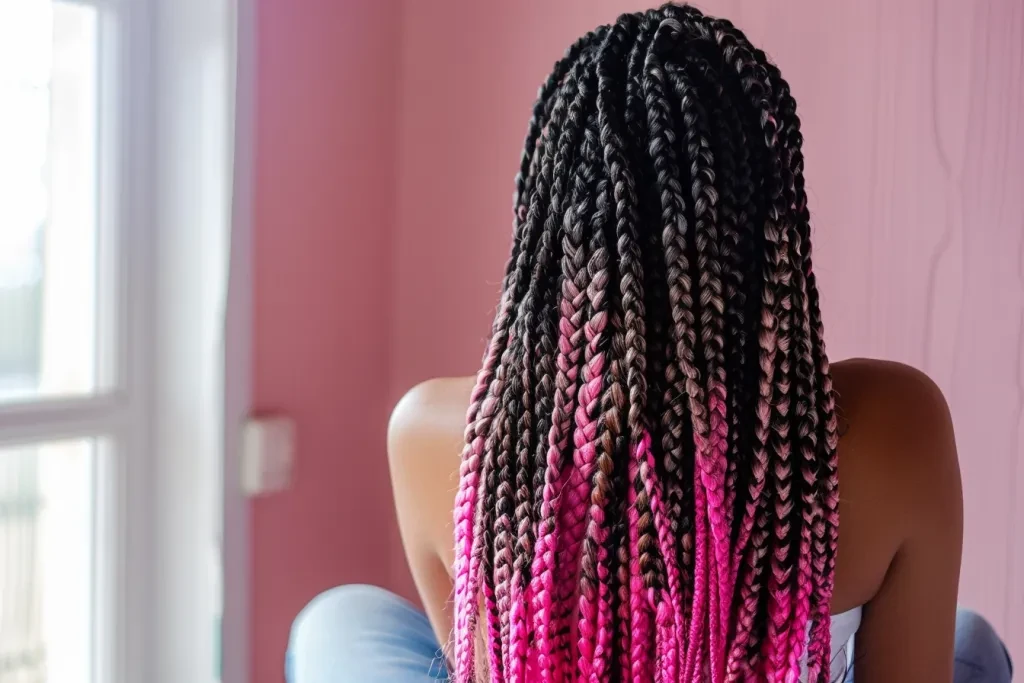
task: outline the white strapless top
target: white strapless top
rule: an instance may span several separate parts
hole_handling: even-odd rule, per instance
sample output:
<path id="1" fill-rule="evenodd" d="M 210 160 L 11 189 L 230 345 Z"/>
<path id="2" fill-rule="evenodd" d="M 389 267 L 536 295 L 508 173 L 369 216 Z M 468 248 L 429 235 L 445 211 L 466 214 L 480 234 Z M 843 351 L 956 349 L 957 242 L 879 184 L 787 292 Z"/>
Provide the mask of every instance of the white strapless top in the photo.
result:
<path id="1" fill-rule="evenodd" d="M 845 680 L 853 661 L 853 655 L 854 637 L 860 625 L 862 616 L 862 606 L 831 617 L 831 639 L 832 647 L 830 673 L 829 682 L 834 683 L 841 683 Z M 806 668 L 804 665 L 801 680 L 806 680 Z"/>

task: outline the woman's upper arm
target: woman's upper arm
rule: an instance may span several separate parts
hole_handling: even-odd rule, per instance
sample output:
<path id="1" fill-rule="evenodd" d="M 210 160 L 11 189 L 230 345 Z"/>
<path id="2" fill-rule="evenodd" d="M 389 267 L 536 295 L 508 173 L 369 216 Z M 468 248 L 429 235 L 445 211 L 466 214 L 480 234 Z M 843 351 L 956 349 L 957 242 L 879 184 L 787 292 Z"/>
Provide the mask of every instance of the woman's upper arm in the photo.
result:
<path id="1" fill-rule="evenodd" d="M 443 380 L 419 385 L 409 392 L 393 411 L 388 432 L 388 452 L 397 516 L 406 557 L 418 591 L 439 642 L 445 644 L 451 630 L 451 617 L 447 610 L 452 584 L 443 553 L 451 544 L 451 523 L 462 437 L 451 417 L 465 411 L 464 403 L 460 407 Z"/>
<path id="2" fill-rule="evenodd" d="M 908 515 L 907 536 L 894 556 L 879 593 L 868 603 L 855 645 L 856 679 L 876 683 L 934 683 L 953 680 L 953 651 L 962 538 L 962 498 L 959 468 L 951 421 L 946 403 L 937 387 L 924 377 L 900 403 L 902 426 L 889 436 L 887 468 L 905 493 L 892 513 Z"/>

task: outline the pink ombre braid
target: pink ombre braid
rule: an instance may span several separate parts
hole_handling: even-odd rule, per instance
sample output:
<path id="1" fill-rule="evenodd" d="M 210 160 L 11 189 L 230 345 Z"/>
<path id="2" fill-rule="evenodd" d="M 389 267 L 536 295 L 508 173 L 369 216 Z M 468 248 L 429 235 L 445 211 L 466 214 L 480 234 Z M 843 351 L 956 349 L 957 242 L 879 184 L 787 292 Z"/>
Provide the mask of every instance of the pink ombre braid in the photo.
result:
<path id="1" fill-rule="evenodd" d="M 582 38 L 553 69 L 535 104 L 516 180 L 514 237 L 501 300 L 470 406 L 454 516 L 454 607 L 451 667 L 454 683 L 599 683 L 618 678 L 634 683 L 796 682 L 804 660 L 814 683 L 827 676 L 839 517 L 836 408 L 812 263 L 800 124 L 788 85 L 775 66 L 732 24 L 685 6 L 670 5 L 626 16 Z"/>

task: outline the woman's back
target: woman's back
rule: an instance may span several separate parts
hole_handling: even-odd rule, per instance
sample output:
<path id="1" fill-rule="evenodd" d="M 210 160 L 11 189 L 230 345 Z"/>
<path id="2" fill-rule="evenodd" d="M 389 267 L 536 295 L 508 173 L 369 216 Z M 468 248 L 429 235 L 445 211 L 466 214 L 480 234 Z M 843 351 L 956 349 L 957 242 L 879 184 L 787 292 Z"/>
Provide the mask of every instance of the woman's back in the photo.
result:
<path id="1" fill-rule="evenodd" d="M 857 668 L 862 680 L 886 682 L 949 680 L 960 556 L 961 510 L 959 474 L 951 425 L 944 399 L 936 386 L 921 372 L 895 363 L 860 359 L 836 363 L 832 368 L 840 417 L 839 464 L 842 480 L 839 515 L 842 520 L 831 614 L 836 615 L 865 606 L 857 637 Z M 409 562 L 428 614 L 441 642 L 445 642 L 452 627 L 449 601 L 453 585 L 452 515 L 465 429 L 465 413 L 474 384 L 473 378 L 431 380 L 410 392 L 395 410 L 388 439 L 398 514 Z"/>
<path id="2" fill-rule="evenodd" d="M 419 411 L 435 402 L 467 409 L 456 496 L 434 506 L 454 518 L 454 555 L 432 530 L 406 543 L 432 538 L 436 577 L 452 576 L 453 601 L 451 661 L 455 683 L 477 680 L 485 668 L 494 682 L 606 681 L 713 683 L 740 680 L 796 681 L 804 665 L 815 683 L 829 679 L 831 614 L 867 604 L 861 640 L 869 679 L 949 678 L 960 534 L 959 478 L 946 404 L 930 382 L 906 368 L 865 363 L 833 373 L 828 360 L 811 247 L 801 128 L 794 98 L 780 71 L 733 25 L 687 6 L 665 5 L 597 28 L 572 45 L 542 87 L 531 120 L 516 182 L 513 245 L 487 350 L 474 385 L 448 381 Z M 426 419 L 447 439 L 443 453 L 452 453 L 456 418 Z M 839 440 L 844 427 L 844 464 L 840 483 Z"/>

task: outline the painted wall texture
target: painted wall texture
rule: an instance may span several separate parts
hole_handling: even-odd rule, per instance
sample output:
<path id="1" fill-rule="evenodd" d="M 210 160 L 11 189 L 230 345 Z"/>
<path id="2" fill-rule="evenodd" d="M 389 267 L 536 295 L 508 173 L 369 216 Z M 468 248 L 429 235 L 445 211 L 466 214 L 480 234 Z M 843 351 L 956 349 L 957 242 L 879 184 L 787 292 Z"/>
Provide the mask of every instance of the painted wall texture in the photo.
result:
<path id="1" fill-rule="evenodd" d="M 483 3 L 466 0 L 407 1 L 259 0 L 255 300 L 255 405 L 295 416 L 299 424 L 298 468 L 293 489 L 253 505 L 253 670 L 256 683 L 279 682 L 288 623 L 319 590 L 344 582 L 371 581 L 413 594 L 394 526 L 384 453 L 387 410 L 404 389 L 427 377 L 475 372 L 489 326 L 509 245 L 512 181 L 535 90 L 564 48 L 582 31 L 651 2 L 565 0 Z M 697 4 L 738 24 L 778 62 L 800 102 L 816 255 L 831 357 L 872 356 L 904 361 L 928 371 L 942 386 L 953 410 L 965 484 L 966 528 L 961 601 L 984 612 L 1008 638 L 1017 660 L 1024 659 L 1024 536 L 1013 530 L 1024 526 L 1024 86 L 1024 0 L 904 0 L 838 4 L 793 0 L 784 5 L 747 0 L 714 0 Z"/>
<path id="2" fill-rule="evenodd" d="M 252 505 L 251 668 L 254 683 L 277 683 L 282 680 L 285 646 L 291 621 L 306 602 L 325 588 L 345 582 L 387 582 L 398 548 L 384 445 L 389 406 L 388 394 L 391 281 L 387 273 L 393 234 L 397 51 L 390 35 L 397 3 L 390 0 L 258 0 L 257 91 L 254 210 L 254 334 L 253 405 L 257 411 L 285 413 L 297 421 L 297 459 L 290 490 L 255 500 Z"/>

